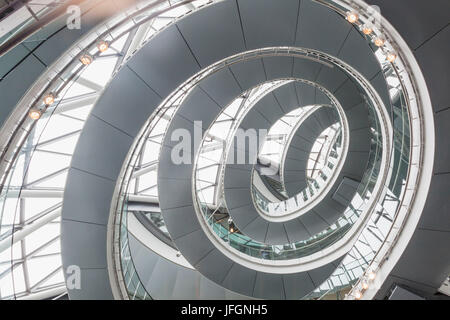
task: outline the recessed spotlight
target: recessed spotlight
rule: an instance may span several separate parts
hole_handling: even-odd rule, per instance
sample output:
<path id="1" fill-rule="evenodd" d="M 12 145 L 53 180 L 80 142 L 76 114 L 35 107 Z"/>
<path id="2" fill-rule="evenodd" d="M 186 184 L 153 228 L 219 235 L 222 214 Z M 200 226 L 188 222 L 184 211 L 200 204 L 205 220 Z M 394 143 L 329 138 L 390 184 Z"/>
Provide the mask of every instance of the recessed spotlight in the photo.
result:
<path id="1" fill-rule="evenodd" d="M 370 280 L 374 280 L 376 277 L 376 273 L 372 271 L 368 273 L 368 279 Z"/>
<path id="2" fill-rule="evenodd" d="M 360 300 L 362 297 L 362 292 L 358 290 L 356 290 L 354 294 L 354 296 L 356 300 Z"/>
<path id="3" fill-rule="evenodd" d="M 386 56 L 387 61 L 391 62 L 392 63 L 396 60 L 397 56 L 395 53 L 391 52 L 389 52 Z"/>
<path id="4" fill-rule="evenodd" d="M 359 19 L 359 17 L 357 13 L 350 11 L 351 12 L 347 12 L 346 17 L 347 21 L 349 21 L 351 23 L 356 23 Z"/>
<path id="5" fill-rule="evenodd" d="M 362 32 L 366 35 L 370 35 L 373 31 L 372 27 L 368 25 L 363 25 L 362 30 Z"/>
<path id="6" fill-rule="evenodd" d="M 109 48 L 109 42 L 102 40 L 97 43 L 97 47 L 100 52 L 104 52 L 108 50 Z"/>
<path id="7" fill-rule="evenodd" d="M 369 286 L 370 285 L 366 282 L 368 281 L 362 281 L 361 285 L 362 287 L 362 289 L 367 290 Z"/>
<path id="8" fill-rule="evenodd" d="M 385 41 L 383 38 L 378 37 L 374 39 L 374 44 L 378 47 L 380 47 L 384 45 Z"/>
<path id="9" fill-rule="evenodd" d="M 39 110 L 35 109 L 31 109 L 28 114 L 31 119 L 35 120 L 39 120 L 42 114 L 43 113 Z"/>
<path id="10" fill-rule="evenodd" d="M 43 101 L 45 105 L 50 105 L 54 103 L 55 99 L 55 97 L 53 93 L 51 93 L 47 94 L 44 98 Z"/>
<path id="11" fill-rule="evenodd" d="M 80 57 L 80 62 L 84 65 L 89 65 L 93 62 L 93 58 L 92 56 L 88 54 L 85 54 Z"/>

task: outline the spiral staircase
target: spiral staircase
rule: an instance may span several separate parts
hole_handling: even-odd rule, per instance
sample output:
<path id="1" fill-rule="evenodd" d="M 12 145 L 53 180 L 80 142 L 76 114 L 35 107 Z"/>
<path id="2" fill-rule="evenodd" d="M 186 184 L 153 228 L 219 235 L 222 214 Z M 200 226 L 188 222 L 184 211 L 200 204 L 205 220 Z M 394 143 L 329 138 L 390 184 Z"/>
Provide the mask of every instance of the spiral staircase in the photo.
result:
<path id="1" fill-rule="evenodd" d="M 2 228 L 0 232 L 0 254 L 10 255 L 0 272 L 0 281 L 12 281 L 12 290 L 0 294 L 0 298 L 49 298 L 67 294 L 72 299 L 386 299 L 398 285 L 421 297 L 433 298 L 450 273 L 450 263 L 446 248 L 450 243 L 447 182 L 449 153 L 444 138 L 448 130 L 448 76 L 441 70 L 448 69 L 450 5 L 444 0 L 429 5 L 421 1 L 273 0 L 159 1 L 77 0 L 81 13 L 81 29 L 72 30 L 65 26 L 65 15 L 51 20 L 39 31 L 25 37 L 20 30 L 2 42 L 0 65 L 1 118 Z M 49 255 L 57 257 L 55 270 L 35 281 L 30 276 L 32 266 Z M 31 236 L 49 225 L 58 225 L 54 240 L 30 251 Z M 72 288 L 68 283 L 74 266 L 80 269 L 80 285 Z M 23 278 L 23 289 L 13 284 Z M 379 5 L 381 15 L 371 5 Z M 40 154 L 53 154 L 54 160 Z"/>

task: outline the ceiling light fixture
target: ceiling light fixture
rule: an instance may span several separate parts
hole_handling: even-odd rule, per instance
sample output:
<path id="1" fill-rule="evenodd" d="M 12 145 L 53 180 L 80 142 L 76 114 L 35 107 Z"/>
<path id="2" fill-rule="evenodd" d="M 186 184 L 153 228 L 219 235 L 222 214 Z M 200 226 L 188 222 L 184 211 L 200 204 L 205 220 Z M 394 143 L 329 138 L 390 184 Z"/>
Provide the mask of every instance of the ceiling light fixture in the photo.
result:
<path id="1" fill-rule="evenodd" d="M 347 21 L 349 21 L 351 23 L 356 23 L 359 19 L 359 17 L 357 13 L 350 11 L 351 12 L 347 12 L 346 17 Z"/>
<path id="2" fill-rule="evenodd" d="M 369 280 L 374 280 L 376 277 L 376 273 L 372 271 L 368 273 L 368 276 Z"/>
<path id="3" fill-rule="evenodd" d="M 354 294 L 354 296 L 356 300 L 360 300 L 362 297 L 362 292 L 360 290 L 356 290 Z"/>
<path id="4" fill-rule="evenodd" d="M 391 62 L 392 63 L 396 60 L 397 56 L 395 53 L 391 52 L 389 52 L 386 56 L 387 61 Z"/>
<path id="5" fill-rule="evenodd" d="M 109 42 L 102 40 L 103 41 L 99 41 L 97 45 L 98 50 L 103 53 L 104 52 L 108 50 L 109 48 Z"/>
<path id="6" fill-rule="evenodd" d="M 369 35 L 373 32 L 373 28 L 370 26 L 366 24 L 362 26 L 362 31 L 365 35 Z"/>
<path id="7" fill-rule="evenodd" d="M 35 109 L 31 109 L 28 114 L 31 119 L 34 120 L 39 120 L 42 114 L 43 113 L 39 110 Z"/>
<path id="8" fill-rule="evenodd" d="M 89 65 L 93 62 L 93 58 L 92 56 L 88 54 L 85 54 L 80 57 L 80 62 L 84 65 Z"/>
<path id="9" fill-rule="evenodd" d="M 374 39 L 374 44 L 378 47 L 380 47 L 384 45 L 385 41 L 385 40 L 379 37 Z"/>
<path id="10" fill-rule="evenodd" d="M 367 290 L 369 286 L 370 285 L 366 282 L 368 281 L 362 281 L 361 285 L 363 290 Z"/>
<path id="11" fill-rule="evenodd" d="M 46 105 L 50 105 L 54 103 L 55 99 L 55 97 L 53 93 L 50 93 L 46 95 L 43 99 L 44 104 Z"/>

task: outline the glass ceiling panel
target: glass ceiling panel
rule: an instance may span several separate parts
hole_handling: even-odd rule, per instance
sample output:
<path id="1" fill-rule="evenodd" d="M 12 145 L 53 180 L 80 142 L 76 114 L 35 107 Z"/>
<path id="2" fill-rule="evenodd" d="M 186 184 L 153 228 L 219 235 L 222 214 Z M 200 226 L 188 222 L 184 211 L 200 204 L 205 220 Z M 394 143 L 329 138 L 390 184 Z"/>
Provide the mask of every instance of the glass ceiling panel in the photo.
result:
<path id="1" fill-rule="evenodd" d="M 9 190 L 5 190 L 0 199 L 1 217 L 0 240 L 8 235 L 13 224 L 20 228 L 29 223 L 37 223 L 48 215 L 60 210 L 62 198 L 44 195 L 55 190 L 63 190 L 67 176 L 67 171 L 82 128 L 99 93 L 110 79 L 121 56 L 125 55 L 128 48 L 124 48 L 128 34 L 115 43 L 108 56 L 97 59 L 80 73 L 55 103 L 59 107 L 48 109 L 53 113 L 50 117 L 45 114 L 36 124 L 15 164 L 9 179 Z M 54 286 L 64 286 L 61 265 L 59 232 L 60 234 L 60 218 L 56 217 L 52 222 L 44 224 L 21 240 L 16 242 L 7 250 L 0 252 L 0 265 L 2 266 L 0 278 L 0 298 L 10 298 L 39 291 Z M 142 188 L 153 185 L 154 177 L 141 179 Z M 120 54 L 114 54 L 114 49 L 118 50 Z M 26 256 L 22 259 L 22 251 Z"/>

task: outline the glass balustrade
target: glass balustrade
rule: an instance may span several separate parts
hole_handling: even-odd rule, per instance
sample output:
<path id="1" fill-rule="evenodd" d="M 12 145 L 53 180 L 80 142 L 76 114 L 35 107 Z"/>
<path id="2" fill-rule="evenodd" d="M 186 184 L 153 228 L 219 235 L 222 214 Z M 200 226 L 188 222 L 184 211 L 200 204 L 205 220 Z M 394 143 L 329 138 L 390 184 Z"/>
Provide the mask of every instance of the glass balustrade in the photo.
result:
<path id="1" fill-rule="evenodd" d="M 122 270 L 124 283 L 130 300 L 152 300 L 152 299 L 144 287 L 135 268 L 129 245 L 129 234 L 127 226 L 127 219 L 128 211 L 125 206 L 123 211 L 123 215 L 122 217 L 123 221 L 120 228 L 120 249 L 121 253 L 120 257 L 122 266 L 121 265 Z"/>
<path id="2" fill-rule="evenodd" d="M 367 210 L 367 206 L 370 201 L 380 170 L 382 151 L 380 124 L 372 103 L 371 99 L 366 98 L 371 113 L 370 122 L 371 144 L 369 161 L 362 180 L 358 187 L 357 193 L 339 220 L 328 228 L 304 241 L 297 243 L 278 246 L 272 246 L 254 241 L 241 233 L 233 223 L 228 223 L 230 219 L 222 193 L 217 201 L 218 205 L 211 201 L 211 192 L 205 192 L 205 186 L 196 182 L 196 194 L 199 207 L 206 221 L 216 236 L 230 247 L 249 256 L 264 260 L 287 260 L 299 258 L 315 253 L 335 243 L 348 232 L 363 212 Z M 320 190 L 322 185 L 316 180 L 308 184 L 307 190 L 299 195 L 297 202 L 293 199 L 293 205 L 297 208 L 298 203 L 306 201 Z M 253 190 L 252 194 L 257 200 L 258 205 L 265 210 L 269 210 L 270 201 L 259 192 Z M 330 155 L 339 156 L 338 147 L 342 140 L 336 139 L 336 147 Z M 224 161 L 226 157 L 220 156 L 215 161 Z M 200 158 L 202 149 L 206 144 L 204 140 L 200 148 Z M 331 159 L 331 167 L 336 166 Z M 217 181 L 213 187 L 217 188 Z"/>
<path id="3" fill-rule="evenodd" d="M 202 203 L 202 199 L 207 199 L 207 197 L 202 198 L 202 190 L 197 190 L 200 207 L 205 219 L 216 235 L 225 243 L 240 252 L 252 257 L 265 260 L 287 260 L 296 259 L 310 255 L 319 251 L 333 244 L 344 236 L 360 216 L 370 198 L 374 185 L 367 185 L 376 179 L 378 171 L 373 168 L 380 164 L 379 159 L 382 156 L 380 151 L 381 145 L 378 140 L 381 136 L 378 134 L 372 134 L 371 153 L 376 154 L 378 161 L 370 161 L 363 179 L 358 189 L 357 194 L 343 214 L 332 226 L 302 242 L 283 245 L 268 245 L 254 241 L 240 232 L 233 224 L 228 223 L 229 215 L 226 208 L 221 205 L 217 208 L 212 208 L 206 201 Z M 262 206 L 269 201 L 254 189 L 254 194 L 261 203 Z M 375 124 L 372 132 L 377 133 Z M 373 119 L 376 124 L 376 117 Z M 219 216 L 216 220 L 215 216 Z"/>
<path id="4" fill-rule="evenodd" d="M 390 96 L 391 117 L 393 133 L 392 154 L 392 159 L 389 165 L 392 173 L 384 188 L 385 195 L 378 201 L 376 208 L 355 244 L 332 275 L 313 292 L 304 299 L 326 299 L 330 297 L 344 299 L 350 293 L 357 283 L 361 284 L 364 275 L 371 266 L 379 251 L 392 231 L 398 217 L 407 188 L 407 181 L 411 167 L 411 140 L 410 113 L 405 91 L 401 84 L 400 71 L 393 68 L 392 64 L 380 59 L 384 75 L 387 80 L 388 89 Z M 374 178 L 378 173 L 375 165 L 373 174 L 364 178 L 359 190 L 365 193 L 364 184 L 368 188 L 376 182 Z M 378 135 L 372 135 L 375 139 L 372 143 L 379 147 L 381 143 Z M 370 163 L 376 162 L 376 153 L 371 152 Z M 372 119 L 376 116 L 370 113 Z"/>

